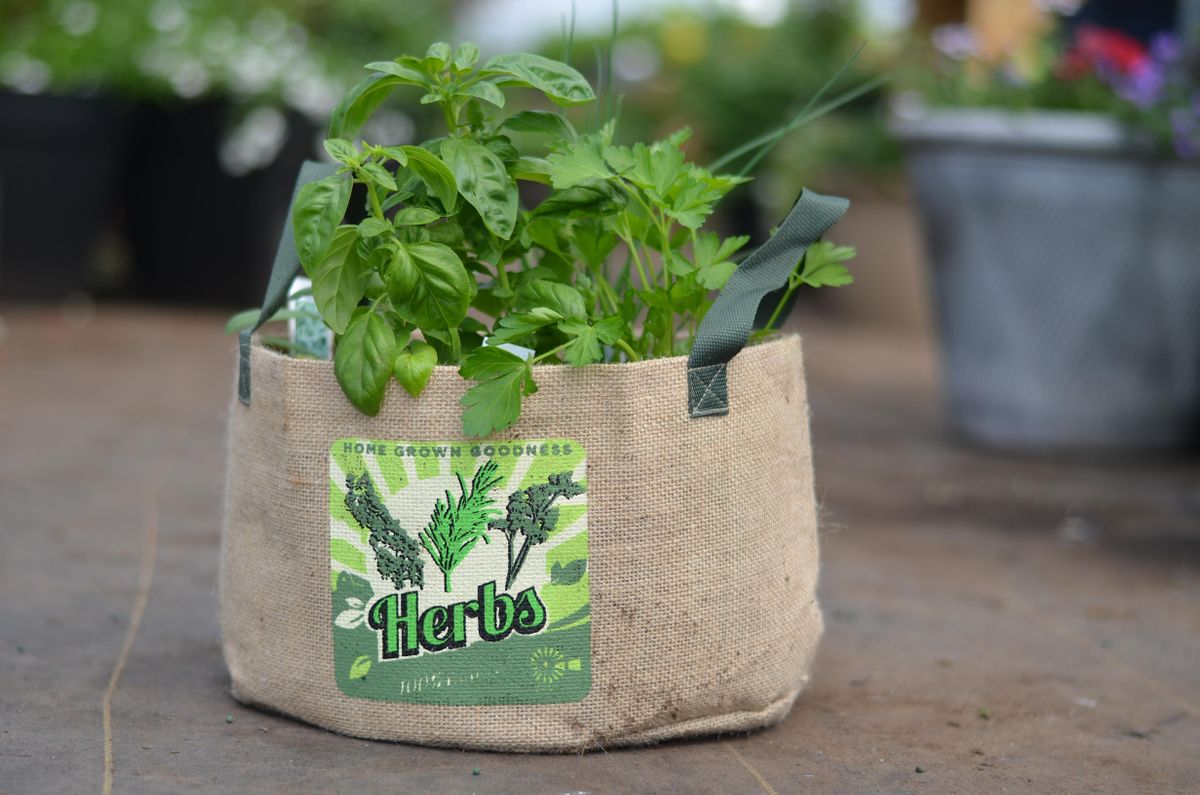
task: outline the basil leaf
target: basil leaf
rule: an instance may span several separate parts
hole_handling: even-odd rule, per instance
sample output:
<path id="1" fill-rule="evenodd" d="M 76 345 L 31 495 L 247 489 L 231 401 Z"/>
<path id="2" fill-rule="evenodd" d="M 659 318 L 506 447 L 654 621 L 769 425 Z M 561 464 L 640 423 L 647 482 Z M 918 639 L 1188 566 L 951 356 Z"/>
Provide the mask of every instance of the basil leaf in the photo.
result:
<path id="1" fill-rule="evenodd" d="M 351 181 L 342 175 L 333 175 L 304 185 L 298 193 L 292 211 L 295 243 L 300 262 L 311 277 L 313 270 L 323 259 L 330 246 L 334 233 L 346 212 L 351 192 Z"/>
<path id="2" fill-rule="evenodd" d="M 313 298 L 325 322 L 337 334 L 345 333 L 359 303 L 363 297 L 371 274 L 371 266 L 359 254 L 357 246 L 357 232 L 355 226 L 343 226 L 338 229 L 325 259 L 309 273 L 313 283 Z"/>
<path id="3" fill-rule="evenodd" d="M 440 71 L 446 67 L 451 58 L 451 49 L 448 43 L 442 42 L 435 42 L 429 46 L 425 57 L 423 61 L 429 70 L 435 72 Z"/>
<path id="4" fill-rule="evenodd" d="M 502 317 L 497 321 L 496 327 L 489 339 L 489 344 L 496 345 L 518 341 L 532 334 L 540 329 L 563 320 L 563 316 L 556 311 L 545 307 L 536 307 L 525 313 L 508 314 Z"/>
<path id="5" fill-rule="evenodd" d="M 394 61 L 376 62 L 368 63 L 365 68 L 373 71 L 380 72 L 398 78 L 400 83 L 417 86 L 426 86 L 429 82 L 428 76 L 418 70 Z"/>
<path id="6" fill-rule="evenodd" d="M 261 314 L 261 309 L 255 308 L 245 310 L 237 313 L 228 320 L 225 329 L 225 334 L 229 335 L 240 334 L 240 332 L 251 329 L 257 323 L 258 319 Z"/>
<path id="7" fill-rule="evenodd" d="M 422 84 L 408 77 L 401 77 L 389 74 L 377 73 L 369 76 L 353 87 L 331 113 L 327 137 L 351 140 L 355 138 L 367 120 L 389 96 L 399 84 L 419 85 Z"/>
<path id="8" fill-rule="evenodd" d="M 359 153 L 357 148 L 351 142 L 341 138 L 330 138 L 323 141 L 323 146 L 326 152 L 335 160 L 347 165 L 356 165 L 359 161 Z"/>
<path id="9" fill-rule="evenodd" d="M 500 108 L 505 107 L 505 96 L 495 84 L 485 80 L 483 80 L 472 84 L 462 89 L 462 93 L 490 103 Z"/>
<path id="10" fill-rule="evenodd" d="M 492 233 L 505 240 L 511 238 L 515 226 L 518 207 L 518 197 L 516 185 L 509 176 L 502 160 L 492 151 L 473 140 L 452 138 L 442 142 L 442 156 L 454 174 L 459 192 L 479 213 L 484 223 Z"/>
<path id="11" fill-rule="evenodd" d="M 557 219 L 574 214 L 586 214 L 591 217 L 598 218 L 611 215 L 621 209 L 624 199 L 618 192 L 605 183 L 593 183 L 555 192 L 531 211 L 531 215 Z"/>
<path id="12" fill-rule="evenodd" d="M 377 163 L 369 162 L 362 165 L 360 170 L 363 175 L 376 185 L 390 191 L 397 191 L 397 186 L 395 180 L 391 173 Z"/>
<path id="13" fill-rule="evenodd" d="M 225 333 L 231 335 L 238 334 L 243 331 L 251 329 L 255 326 L 261 313 L 261 309 L 255 308 L 239 312 L 230 318 L 225 327 Z M 265 322 L 273 322 L 284 321 L 292 319 L 312 319 L 321 320 L 320 316 L 310 310 L 300 309 L 280 309 Z"/>
<path id="14" fill-rule="evenodd" d="M 579 72 L 567 65 L 538 55 L 527 53 L 517 53 L 497 56 L 488 61 L 480 72 L 486 76 L 501 75 L 500 85 L 514 85 L 531 87 L 541 91 L 552 101 L 561 106 L 581 105 L 595 100 L 595 95 L 587 81 Z"/>
<path id="15" fill-rule="evenodd" d="M 417 397 L 422 393 L 432 373 L 438 357 L 435 349 L 426 342 L 413 341 L 406 347 L 400 350 L 396 357 L 394 368 L 395 377 L 412 397 Z"/>
<path id="16" fill-rule="evenodd" d="M 516 132 L 520 132 L 549 135 L 554 137 L 575 140 L 578 136 L 572 123 L 559 114 L 540 110 L 527 110 L 515 114 L 507 119 L 500 125 L 501 129 L 506 129 Z"/>
<path id="17" fill-rule="evenodd" d="M 396 161 L 400 167 L 407 165 L 407 155 L 402 147 L 396 146 L 383 146 L 378 148 L 387 158 Z"/>
<path id="18" fill-rule="evenodd" d="M 361 222 L 357 227 L 359 236 L 363 238 L 368 238 L 377 236 L 391 229 L 391 225 L 386 222 L 374 217 L 368 217 Z"/>
<path id="19" fill-rule="evenodd" d="M 480 53 L 479 48 L 473 43 L 467 42 L 459 45 L 455 52 L 453 64 L 454 68 L 460 71 L 468 71 L 477 63 Z"/>
<path id="20" fill-rule="evenodd" d="M 536 182 L 547 185 L 551 185 L 550 168 L 546 160 L 532 157 L 520 157 L 507 166 L 509 174 L 515 179 Z"/>
<path id="21" fill-rule="evenodd" d="M 539 279 L 534 279 L 519 288 L 517 296 L 519 305 L 530 309 L 541 307 L 551 309 L 570 321 L 587 322 L 587 308 L 582 296 L 573 286 Z"/>
<path id="22" fill-rule="evenodd" d="M 397 212 L 393 218 L 392 224 L 397 227 L 408 226 L 423 225 L 431 223 L 442 217 L 436 212 L 427 208 L 415 207 L 405 207 Z"/>
<path id="23" fill-rule="evenodd" d="M 378 414 L 394 364 L 396 343 L 394 333 L 388 323 L 368 308 L 357 309 L 344 334 L 338 337 L 334 355 L 334 371 L 336 379 L 353 405 L 365 414 L 372 416 Z"/>
<path id="24" fill-rule="evenodd" d="M 418 146 L 406 145 L 399 148 L 408 155 L 408 168 L 412 169 L 425 183 L 433 195 L 438 198 L 447 212 L 452 212 L 455 206 L 458 189 L 454 174 L 446 164 L 434 154 Z"/>
<path id="25" fill-rule="evenodd" d="M 397 246 L 395 257 L 386 270 L 385 278 L 393 306 L 400 316 L 421 328 L 438 329 L 457 329 L 466 315 L 472 295 L 473 279 L 453 250 L 439 243 L 423 242 Z"/>

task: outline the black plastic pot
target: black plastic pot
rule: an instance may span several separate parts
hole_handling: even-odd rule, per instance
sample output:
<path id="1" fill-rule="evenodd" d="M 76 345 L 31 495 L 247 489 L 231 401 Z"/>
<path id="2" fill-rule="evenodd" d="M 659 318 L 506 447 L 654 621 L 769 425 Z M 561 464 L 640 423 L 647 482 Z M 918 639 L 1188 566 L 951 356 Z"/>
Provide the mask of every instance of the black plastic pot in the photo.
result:
<path id="1" fill-rule="evenodd" d="M 289 116 L 286 138 L 280 151 L 271 164 L 238 177 L 225 171 L 218 156 L 221 139 L 229 121 L 230 106 L 220 100 L 169 107 L 147 107 L 140 115 L 128 188 L 128 233 L 134 254 L 136 291 L 142 298 L 179 303 L 243 306 L 257 305 L 266 282 L 287 210 L 295 175 L 303 159 L 311 154 L 317 129 L 298 114 Z"/>
<path id="2" fill-rule="evenodd" d="M 109 99 L 0 93 L 0 299 L 53 299 L 92 287 L 106 231 L 114 227 L 121 210 L 120 181 L 132 116 L 126 106 Z"/>

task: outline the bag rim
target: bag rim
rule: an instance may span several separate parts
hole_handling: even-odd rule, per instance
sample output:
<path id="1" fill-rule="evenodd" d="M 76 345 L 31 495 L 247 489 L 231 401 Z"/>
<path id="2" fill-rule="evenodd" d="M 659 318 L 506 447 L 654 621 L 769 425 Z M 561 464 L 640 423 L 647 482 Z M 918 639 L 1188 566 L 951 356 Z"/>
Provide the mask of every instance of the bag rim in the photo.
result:
<path id="1" fill-rule="evenodd" d="M 604 371 L 606 375 L 613 375 L 618 372 L 627 373 L 637 369 L 650 369 L 656 367 L 668 367 L 678 364 L 686 367 L 690 355 L 685 354 L 667 357 L 657 357 L 635 362 L 606 362 L 590 364 L 580 367 L 556 363 L 540 363 L 532 365 L 535 373 L 546 374 L 550 371 L 588 372 L 594 374 Z M 256 332 L 252 347 L 256 356 L 265 357 L 269 365 L 291 367 L 315 374 L 326 372 L 332 375 L 333 359 L 306 359 L 294 357 L 263 345 Z M 743 352 L 761 349 L 768 353 L 778 347 L 803 340 L 799 332 L 778 332 L 764 340 L 750 343 L 743 348 Z M 431 381 L 452 375 L 466 384 L 469 380 L 458 376 L 459 365 L 434 365 Z"/>

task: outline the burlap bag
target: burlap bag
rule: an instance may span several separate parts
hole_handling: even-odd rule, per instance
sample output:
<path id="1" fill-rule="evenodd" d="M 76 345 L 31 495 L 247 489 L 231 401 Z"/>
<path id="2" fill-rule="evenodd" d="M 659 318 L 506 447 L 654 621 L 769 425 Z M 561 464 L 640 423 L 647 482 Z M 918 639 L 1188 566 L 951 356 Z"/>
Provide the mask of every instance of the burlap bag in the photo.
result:
<path id="1" fill-rule="evenodd" d="M 782 719 L 803 687 L 823 627 L 815 592 L 818 574 L 817 524 L 800 340 L 788 336 L 752 346 L 717 364 L 679 358 L 584 367 L 538 366 L 538 393 L 526 400 L 519 423 L 496 439 L 480 442 L 462 437 L 460 400 L 468 386 L 451 367 L 437 367 L 423 396 L 413 400 L 394 383 L 378 417 L 363 417 L 341 394 L 329 362 L 291 359 L 243 339 L 243 376 L 253 370 L 253 401 L 245 385 L 231 406 L 220 591 L 223 646 L 235 697 L 349 735 L 432 745 L 515 751 L 577 751 L 760 727 Z M 514 534 L 513 547 L 495 524 L 445 576 L 430 547 L 420 549 L 424 582 L 394 581 L 386 562 L 399 546 L 380 543 L 383 514 L 416 544 L 436 522 L 438 500 L 452 506 L 475 490 L 490 500 L 493 522 L 526 490 L 565 482 L 578 486 L 542 515 L 548 536 Z M 368 515 L 360 510 L 364 500 L 383 507 Z"/>

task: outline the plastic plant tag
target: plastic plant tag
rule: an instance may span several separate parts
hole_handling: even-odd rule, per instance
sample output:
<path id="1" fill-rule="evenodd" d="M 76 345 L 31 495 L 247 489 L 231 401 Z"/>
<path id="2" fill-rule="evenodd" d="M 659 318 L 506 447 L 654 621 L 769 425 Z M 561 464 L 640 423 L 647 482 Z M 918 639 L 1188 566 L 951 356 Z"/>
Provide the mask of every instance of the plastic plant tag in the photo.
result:
<path id="1" fill-rule="evenodd" d="M 346 437 L 333 443 L 330 450 L 330 544 L 334 674 L 339 689 L 348 696 L 381 701 L 451 705 L 546 704 L 580 701 L 591 689 L 591 637 L 588 556 L 586 456 L 580 443 L 563 438 L 481 442 L 445 441 L 384 441 Z"/>
<path id="2" fill-rule="evenodd" d="M 484 346 L 495 347 L 513 354 L 527 361 L 531 360 L 536 354 L 535 350 L 510 343 L 493 344 L 490 337 L 485 337 L 482 343 Z"/>
<path id="3" fill-rule="evenodd" d="M 289 339 L 303 352 L 320 359 L 330 359 L 332 355 L 333 333 L 321 319 L 311 292 L 312 284 L 309 278 L 302 276 L 296 276 L 288 292 L 288 309 L 294 311 L 305 311 L 311 313 L 313 317 L 293 317 L 288 320 Z"/>

